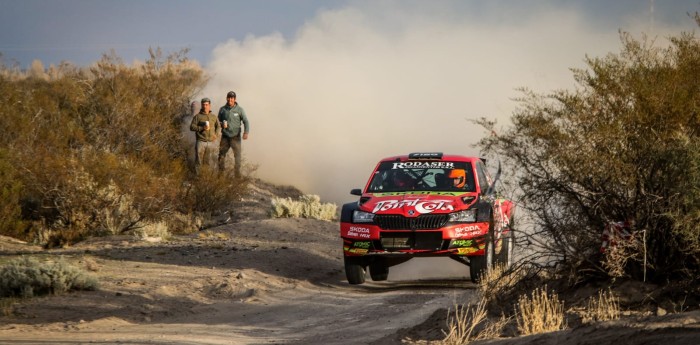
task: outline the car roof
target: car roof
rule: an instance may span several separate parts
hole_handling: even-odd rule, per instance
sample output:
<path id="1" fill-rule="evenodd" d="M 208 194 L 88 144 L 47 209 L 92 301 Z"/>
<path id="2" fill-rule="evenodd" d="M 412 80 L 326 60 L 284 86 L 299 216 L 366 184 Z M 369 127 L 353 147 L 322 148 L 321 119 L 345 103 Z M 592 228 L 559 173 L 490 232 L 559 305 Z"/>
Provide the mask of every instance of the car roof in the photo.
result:
<path id="1" fill-rule="evenodd" d="M 380 162 L 403 161 L 446 161 L 469 162 L 473 162 L 479 160 L 484 160 L 478 157 L 459 155 L 448 154 L 444 154 L 440 152 L 415 152 L 407 155 L 403 155 L 388 157 L 381 160 Z"/>

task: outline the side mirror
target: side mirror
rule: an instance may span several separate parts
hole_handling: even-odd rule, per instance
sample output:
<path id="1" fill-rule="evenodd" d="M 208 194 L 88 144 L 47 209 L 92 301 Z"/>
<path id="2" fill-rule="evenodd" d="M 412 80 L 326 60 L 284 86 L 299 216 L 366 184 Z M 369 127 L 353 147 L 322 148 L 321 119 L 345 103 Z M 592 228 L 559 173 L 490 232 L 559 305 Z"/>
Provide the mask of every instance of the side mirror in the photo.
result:
<path id="1" fill-rule="evenodd" d="M 352 189 L 350 192 L 351 195 L 361 196 L 362 194 L 362 193 L 361 189 Z"/>

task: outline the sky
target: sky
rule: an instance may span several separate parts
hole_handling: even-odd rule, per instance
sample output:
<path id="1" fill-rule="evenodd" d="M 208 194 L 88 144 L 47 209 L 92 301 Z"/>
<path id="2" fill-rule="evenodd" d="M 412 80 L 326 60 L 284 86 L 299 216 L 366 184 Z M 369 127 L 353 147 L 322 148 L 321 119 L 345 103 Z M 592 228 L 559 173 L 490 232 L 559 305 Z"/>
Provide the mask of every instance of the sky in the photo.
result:
<path id="1" fill-rule="evenodd" d="M 575 88 L 570 68 L 583 68 L 585 56 L 599 57 L 620 51 L 619 30 L 627 31 L 637 38 L 643 33 L 657 39 L 655 44 L 664 45 L 668 36 L 697 31 L 697 26 L 688 14 L 700 11 L 700 0 L 588 0 L 492 1 L 446 0 L 427 1 L 339 0 L 266 0 L 248 1 L 226 0 L 0 0 L 0 56 L 7 67 L 17 63 L 25 69 L 36 58 L 46 66 L 66 61 L 85 67 L 112 50 L 127 63 L 148 58 L 148 47 L 159 47 L 168 53 L 190 48 L 188 57 L 198 61 L 212 79 L 199 96 L 212 98 L 213 110 L 224 104 L 226 91 L 236 90 L 239 104 L 245 109 L 251 123 L 251 135 L 244 143 L 244 159 L 257 167 L 256 176 L 274 183 L 294 185 L 306 193 L 320 195 L 322 200 L 339 203 L 355 201 L 349 189 L 363 187 L 376 162 L 383 157 L 422 151 L 470 155 L 481 154 L 473 145 L 486 133 L 469 121 L 482 117 L 498 120 L 499 126 L 507 126 L 521 86 L 540 92 Z"/>

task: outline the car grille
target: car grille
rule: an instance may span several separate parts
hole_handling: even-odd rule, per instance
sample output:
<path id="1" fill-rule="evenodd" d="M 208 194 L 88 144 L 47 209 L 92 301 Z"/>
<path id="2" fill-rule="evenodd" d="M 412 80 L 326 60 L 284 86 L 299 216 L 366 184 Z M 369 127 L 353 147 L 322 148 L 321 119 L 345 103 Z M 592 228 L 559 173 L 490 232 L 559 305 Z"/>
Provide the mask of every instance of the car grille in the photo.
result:
<path id="1" fill-rule="evenodd" d="M 422 215 L 412 218 L 408 218 L 401 215 L 375 215 L 374 221 L 382 230 L 421 230 L 438 229 L 442 227 L 447 223 L 449 216 L 448 214 L 430 214 L 426 215 Z"/>
<path id="2" fill-rule="evenodd" d="M 393 232 L 389 233 L 382 233 L 381 238 L 381 242 L 383 249 L 388 250 L 415 249 L 413 250 L 438 250 L 442 247 L 443 241 L 441 232 Z"/>

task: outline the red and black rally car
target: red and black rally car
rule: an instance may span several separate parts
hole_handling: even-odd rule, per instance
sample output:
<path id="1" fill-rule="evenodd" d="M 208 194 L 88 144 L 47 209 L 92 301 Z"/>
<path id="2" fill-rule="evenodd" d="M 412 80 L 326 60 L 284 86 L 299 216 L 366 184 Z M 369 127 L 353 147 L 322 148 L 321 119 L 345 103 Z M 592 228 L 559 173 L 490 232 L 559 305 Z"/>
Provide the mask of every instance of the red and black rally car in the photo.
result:
<path id="1" fill-rule="evenodd" d="M 484 161 L 480 158 L 438 153 L 413 153 L 408 155 L 385 158 L 378 163 L 364 189 L 352 189 L 351 194 L 360 196 L 359 201 L 342 205 L 340 231 L 342 237 L 346 276 L 350 284 L 364 284 L 367 267 L 373 281 L 387 280 L 390 266 L 397 265 L 415 257 L 449 257 L 470 267 L 470 279 L 476 283 L 482 274 L 496 263 L 511 264 L 514 245 L 512 226 L 513 222 L 514 203 L 496 196 L 495 183 L 487 172 Z"/>

